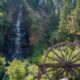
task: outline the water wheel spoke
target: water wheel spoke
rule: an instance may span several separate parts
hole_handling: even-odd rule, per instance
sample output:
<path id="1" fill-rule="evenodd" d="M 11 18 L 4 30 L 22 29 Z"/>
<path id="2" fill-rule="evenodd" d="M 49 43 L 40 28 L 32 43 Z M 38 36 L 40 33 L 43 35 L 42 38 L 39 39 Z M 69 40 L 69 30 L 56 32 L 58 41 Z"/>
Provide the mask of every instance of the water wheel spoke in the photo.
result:
<path id="1" fill-rule="evenodd" d="M 69 71 L 67 69 L 65 77 L 69 77 L 70 75 Z"/>
<path id="2" fill-rule="evenodd" d="M 72 68 L 69 72 L 72 79 L 74 79 L 75 73 L 74 75 Z"/>
<path id="3" fill-rule="evenodd" d="M 77 72 L 76 74 L 75 70 L 71 69 L 70 71 L 72 77 L 73 75 L 73 78 L 77 77 Z"/>
<path id="4" fill-rule="evenodd" d="M 65 59 L 67 62 L 67 58 L 69 53 L 66 45 L 64 50 L 65 54 Z"/>
<path id="5" fill-rule="evenodd" d="M 57 57 L 60 61 L 61 62 L 64 60 L 53 50 L 52 49 L 53 52 Z"/>
<path id="6" fill-rule="evenodd" d="M 50 80 L 51 80 L 50 75 L 51 74 L 46 73 L 46 77 Z"/>
<path id="7" fill-rule="evenodd" d="M 67 47 L 64 49 L 62 49 L 60 50 L 62 58 L 65 60 L 63 61 L 69 61 L 68 58 L 69 52 L 67 48 Z M 64 55 L 63 53 L 64 51 Z"/>
<path id="8" fill-rule="evenodd" d="M 57 68 L 53 68 L 49 70 L 47 72 L 46 70 L 46 75 L 49 80 L 54 80 L 50 77 L 54 77 L 56 70 L 60 69 L 59 68 L 55 69 Z M 47 73 L 51 71 L 53 73 Z M 50 76 L 50 74 L 51 74 L 51 75 Z"/>
<path id="9" fill-rule="evenodd" d="M 76 70 L 80 72 L 80 68 L 76 68 L 78 67 L 74 68 Z"/>
<path id="10" fill-rule="evenodd" d="M 80 80 L 80 69 L 79 68 L 75 68 L 77 75 L 78 79 Z"/>
<path id="11" fill-rule="evenodd" d="M 74 76 L 72 70 L 69 71 L 69 72 L 72 79 L 74 78 Z"/>
<path id="12" fill-rule="evenodd" d="M 63 51 L 64 50 L 60 49 L 61 55 L 64 60 L 65 60 L 65 54 L 64 56 Z"/>
<path id="13" fill-rule="evenodd" d="M 72 64 L 73 63 L 80 61 L 80 58 L 76 58 L 75 60 L 72 60 Z"/>
<path id="14" fill-rule="evenodd" d="M 54 61 L 60 62 L 60 60 L 59 59 L 48 56 L 46 56 Z"/>
<path id="15" fill-rule="evenodd" d="M 63 69 L 59 68 L 56 70 L 52 72 L 54 73 L 50 73 L 53 75 L 49 76 L 51 74 L 47 74 L 46 72 L 46 76 L 47 76 L 49 80 L 53 80 L 54 79 L 55 80 L 55 76 L 60 72 L 61 72 L 61 70 Z"/>
<path id="16" fill-rule="evenodd" d="M 75 69 L 74 67 L 75 71 L 78 71 L 76 73 L 80 75 L 80 68 L 75 67 Z"/>
<path id="17" fill-rule="evenodd" d="M 52 68 L 50 69 L 44 73 L 48 73 L 48 72 L 55 71 L 56 70 L 56 68 Z M 58 68 L 57 69 L 58 69 Z"/>
<path id="18" fill-rule="evenodd" d="M 49 75 L 46 74 L 46 77 L 50 80 L 51 80 L 49 76 Z"/>
<path id="19" fill-rule="evenodd" d="M 55 74 L 55 79 L 59 79 L 62 75 L 63 77 L 63 75 L 65 71 L 64 69 L 61 69 L 55 73 L 56 75 Z"/>
<path id="20" fill-rule="evenodd" d="M 68 58 L 68 60 L 69 62 L 72 55 L 74 50 L 72 50 Z"/>
<path id="21" fill-rule="evenodd" d="M 79 80 L 80 80 L 80 69 L 76 68 L 75 70 L 74 68 L 75 75 L 76 73 L 75 78 L 77 78 Z"/>
<path id="22" fill-rule="evenodd" d="M 79 51 L 77 54 L 73 56 L 70 60 L 70 62 L 76 58 L 78 55 L 79 57 L 78 53 L 79 55 Z"/>

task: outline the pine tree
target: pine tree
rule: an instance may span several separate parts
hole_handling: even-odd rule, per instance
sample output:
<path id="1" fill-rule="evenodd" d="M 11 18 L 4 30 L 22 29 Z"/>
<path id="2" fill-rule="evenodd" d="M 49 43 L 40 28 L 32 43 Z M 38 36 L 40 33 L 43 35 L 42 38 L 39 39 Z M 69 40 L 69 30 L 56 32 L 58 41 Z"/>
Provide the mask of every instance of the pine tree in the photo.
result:
<path id="1" fill-rule="evenodd" d="M 80 10 L 80 0 L 77 0 L 77 7 L 76 8 Z"/>
<path id="2" fill-rule="evenodd" d="M 77 0 L 77 4 L 76 7 L 69 17 L 68 20 L 68 24 L 67 28 L 69 33 L 76 33 L 80 32 L 80 0 Z"/>
<path id="3" fill-rule="evenodd" d="M 60 15 L 60 19 L 59 32 L 66 33 L 67 33 L 67 17 L 71 12 L 71 0 L 64 0 L 64 6 L 62 8 Z"/>
<path id="4" fill-rule="evenodd" d="M 80 21 L 80 0 L 77 0 L 76 14 L 77 13 L 77 16 L 79 20 Z M 80 23 L 80 22 L 79 23 Z"/>

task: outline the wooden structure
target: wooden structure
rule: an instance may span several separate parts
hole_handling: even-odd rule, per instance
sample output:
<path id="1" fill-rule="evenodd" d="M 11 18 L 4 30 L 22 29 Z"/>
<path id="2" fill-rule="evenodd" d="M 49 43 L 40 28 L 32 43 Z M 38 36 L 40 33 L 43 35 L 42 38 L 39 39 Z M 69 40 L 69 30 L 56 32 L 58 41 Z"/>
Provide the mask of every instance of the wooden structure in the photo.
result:
<path id="1" fill-rule="evenodd" d="M 46 80 L 59 80 L 66 77 L 70 80 L 80 80 L 80 43 L 78 42 L 62 42 L 60 43 L 55 45 L 48 49 L 45 55 L 44 62 L 42 65 L 39 65 L 38 80 L 41 80 L 41 77 L 43 77 L 43 74 L 45 76 Z"/>

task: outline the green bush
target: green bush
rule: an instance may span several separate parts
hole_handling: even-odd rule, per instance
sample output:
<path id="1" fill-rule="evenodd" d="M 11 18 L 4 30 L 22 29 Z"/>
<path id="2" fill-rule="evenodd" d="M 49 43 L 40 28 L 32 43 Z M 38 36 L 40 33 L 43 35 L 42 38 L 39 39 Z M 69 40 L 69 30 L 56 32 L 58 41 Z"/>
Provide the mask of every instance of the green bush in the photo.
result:
<path id="1" fill-rule="evenodd" d="M 23 80 L 26 74 L 25 64 L 21 61 L 16 59 L 9 63 L 11 65 L 7 67 L 7 73 L 9 76 L 9 80 Z"/>
<path id="2" fill-rule="evenodd" d="M 31 64 L 29 65 L 28 65 L 27 69 L 28 73 L 25 78 L 24 80 L 35 80 L 37 76 L 38 72 L 38 68 L 35 64 Z"/>
<path id="3" fill-rule="evenodd" d="M 23 61 L 15 59 L 11 62 L 9 62 L 9 66 L 7 68 L 8 80 L 34 80 L 36 78 L 38 71 L 38 67 L 34 64 L 29 63 L 28 60 Z"/>
<path id="4" fill-rule="evenodd" d="M 0 78 L 4 75 L 5 69 L 5 65 L 6 63 L 5 58 L 1 57 L 0 58 Z"/>
<path id="5" fill-rule="evenodd" d="M 27 60 L 22 61 L 20 60 L 15 59 L 11 62 L 9 62 L 9 66 L 7 68 L 7 72 L 6 72 L 8 76 L 7 80 L 36 80 L 38 75 L 38 66 L 35 64 L 31 63 Z M 40 79 L 42 80 L 46 80 L 44 76 Z"/>

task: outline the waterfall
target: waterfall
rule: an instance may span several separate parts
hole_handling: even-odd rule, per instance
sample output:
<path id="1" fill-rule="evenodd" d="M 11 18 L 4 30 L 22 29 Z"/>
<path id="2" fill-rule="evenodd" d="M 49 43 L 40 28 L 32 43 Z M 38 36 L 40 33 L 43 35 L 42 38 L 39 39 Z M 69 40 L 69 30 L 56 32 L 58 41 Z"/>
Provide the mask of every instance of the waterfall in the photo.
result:
<path id="1" fill-rule="evenodd" d="M 40 0 L 39 3 L 39 5 L 41 5 L 43 1 L 44 0 Z"/>
<path id="2" fill-rule="evenodd" d="M 20 43 L 21 37 L 22 35 L 20 31 L 21 27 L 20 28 L 21 20 L 22 12 L 20 11 L 18 15 L 17 21 L 15 25 L 16 27 L 16 33 L 15 46 L 16 46 L 15 50 L 15 54 L 12 56 L 16 57 L 19 57 L 18 54 L 21 55 L 19 54 L 21 45 Z M 20 10 L 22 8 L 21 4 L 20 6 Z M 17 53 L 17 56 L 16 55 Z"/>
<path id="3" fill-rule="evenodd" d="M 7 74 L 5 73 L 2 79 L 2 80 L 6 80 Z"/>
<path id="4" fill-rule="evenodd" d="M 8 60 L 10 60 L 14 58 L 20 59 L 28 57 L 30 55 L 29 48 L 29 26 L 28 21 L 26 21 L 27 16 L 26 18 L 26 16 L 27 12 L 26 14 L 26 10 L 24 6 L 25 5 L 20 5 L 20 6 L 17 13 L 16 12 L 17 15 L 12 19 L 14 19 L 14 23 L 9 29 L 5 38 L 5 42 L 4 47 L 5 51 L 4 49 L 5 52 L 3 53 L 5 53 Z"/>
<path id="5" fill-rule="evenodd" d="M 3 78 L 0 80 L 6 80 L 7 75 L 8 77 L 7 73 L 4 73 Z M 5 67 L 6 66 L 6 62 L 5 64 L 1 67 Z"/>

